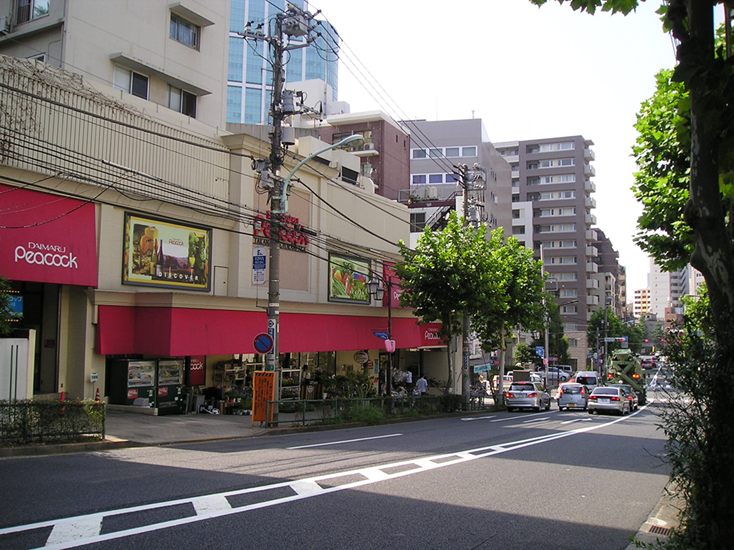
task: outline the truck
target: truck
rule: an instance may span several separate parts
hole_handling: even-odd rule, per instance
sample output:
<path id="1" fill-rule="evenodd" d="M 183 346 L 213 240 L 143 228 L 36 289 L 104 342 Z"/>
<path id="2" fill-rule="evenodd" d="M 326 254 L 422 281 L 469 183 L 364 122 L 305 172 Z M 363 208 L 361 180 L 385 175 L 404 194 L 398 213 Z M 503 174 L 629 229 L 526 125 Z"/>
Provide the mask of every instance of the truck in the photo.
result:
<path id="1" fill-rule="evenodd" d="M 646 373 L 640 362 L 634 353 L 629 348 L 623 348 L 612 351 L 610 359 L 607 365 L 607 384 L 618 383 L 629 384 L 638 396 L 640 406 L 646 404 Z"/>

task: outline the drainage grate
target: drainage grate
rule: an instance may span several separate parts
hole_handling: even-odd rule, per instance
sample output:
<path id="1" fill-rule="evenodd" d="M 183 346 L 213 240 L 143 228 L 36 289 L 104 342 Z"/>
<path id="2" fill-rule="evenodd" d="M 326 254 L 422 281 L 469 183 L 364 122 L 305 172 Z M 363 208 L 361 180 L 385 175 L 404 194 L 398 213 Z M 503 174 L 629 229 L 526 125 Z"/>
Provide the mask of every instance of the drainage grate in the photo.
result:
<path id="1" fill-rule="evenodd" d="M 649 533 L 661 535 L 665 536 L 669 536 L 672 534 L 672 530 L 670 528 L 658 526 L 651 526 L 648 531 Z"/>

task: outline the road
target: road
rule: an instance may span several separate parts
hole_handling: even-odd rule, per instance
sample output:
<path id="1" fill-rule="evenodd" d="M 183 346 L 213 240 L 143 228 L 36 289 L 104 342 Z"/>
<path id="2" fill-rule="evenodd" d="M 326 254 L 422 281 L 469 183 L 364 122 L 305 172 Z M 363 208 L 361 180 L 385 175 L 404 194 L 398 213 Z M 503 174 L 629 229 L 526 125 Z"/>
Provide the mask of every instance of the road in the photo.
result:
<path id="1" fill-rule="evenodd" d="M 433 549 L 623 549 L 657 503 L 667 480 L 668 469 L 661 461 L 665 436 L 656 428 L 660 404 L 654 403 L 626 417 L 588 415 L 584 412 L 496 413 L 369 427 L 161 447 L 132 448 L 104 452 L 1 460 L 0 548 L 190 549 Z"/>

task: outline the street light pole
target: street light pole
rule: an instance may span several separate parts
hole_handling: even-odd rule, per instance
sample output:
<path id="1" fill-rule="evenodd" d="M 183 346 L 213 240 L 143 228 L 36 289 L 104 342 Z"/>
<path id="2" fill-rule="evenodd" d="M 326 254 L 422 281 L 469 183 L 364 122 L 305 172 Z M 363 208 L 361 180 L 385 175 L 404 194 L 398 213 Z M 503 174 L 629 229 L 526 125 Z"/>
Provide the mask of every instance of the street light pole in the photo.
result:
<path id="1" fill-rule="evenodd" d="M 392 391 L 392 369 L 393 367 L 392 356 L 395 350 L 395 345 L 392 336 L 392 315 L 391 311 L 393 294 L 392 289 L 393 282 L 390 280 L 390 276 L 384 278 L 372 272 L 372 278 L 367 282 L 368 293 L 378 301 L 383 299 L 385 290 L 387 290 L 388 295 L 387 304 L 388 316 L 387 337 L 385 345 L 388 356 L 388 366 L 385 378 L 386 393 L 391 397 Z M 384 283 L 386 288 L 382 288 L 375 278 Z"/>

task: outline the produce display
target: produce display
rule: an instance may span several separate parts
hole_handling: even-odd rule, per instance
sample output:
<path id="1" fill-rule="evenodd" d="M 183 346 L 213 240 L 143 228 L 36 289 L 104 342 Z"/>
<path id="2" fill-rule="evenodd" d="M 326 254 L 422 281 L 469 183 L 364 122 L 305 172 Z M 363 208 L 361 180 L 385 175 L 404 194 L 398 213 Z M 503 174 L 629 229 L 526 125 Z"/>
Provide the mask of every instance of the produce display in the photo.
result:
<path id="1" fill-rule="evenodd" d="M 332 265 L 330 277 L 330 298 L 338 298 L 368 302 L 369 300 L 369 294 L 367 288 L 368 275 L 358 271 L 354 263 L 344 260 Z"/>

